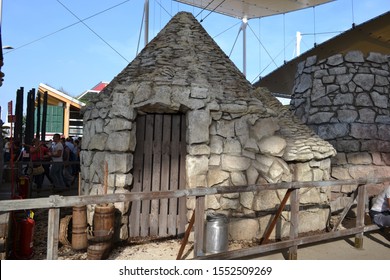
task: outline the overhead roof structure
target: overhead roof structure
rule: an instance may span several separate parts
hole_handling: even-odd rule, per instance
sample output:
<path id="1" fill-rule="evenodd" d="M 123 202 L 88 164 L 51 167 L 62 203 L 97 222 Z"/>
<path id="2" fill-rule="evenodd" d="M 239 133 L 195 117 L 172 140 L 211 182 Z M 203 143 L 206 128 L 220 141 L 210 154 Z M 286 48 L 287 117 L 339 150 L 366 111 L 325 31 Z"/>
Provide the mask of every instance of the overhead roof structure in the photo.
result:
<path id="1" fill-rule="evenodd" d="M 388 12 L 359 25 L 358 25 L 347 31 L 321 44 L 320 44 L 285 64 L 272 72 L 254 84 L 254 85 L 268 88 L 271 92 L 275 93 L 291 95 L 291 92 L 298 63 L 315 54 L 320 60 L 336 54 L 345 54 L 352 50 L 360 50 L 365 56 L 370 52 L 376 52 L 390 55 L 390 12 Z"/>
<path id="2" fill-rule="evenodd" d="M 250 19 L 263 17 L 286 13 L 315 6 L 333 1 L 335 0 L 175 0 L 175 1 L 197 7 L 206 10 L 237 18 L 243 19 L 243 24 L 240 28 L 240 31 L 243 31 L 243 74 L 246 75 L 246 22 Z M 148 37 L 147 32 L 144 38 Z"/>
<path id="3" fill-rule="evenodd" d="M 315 6 L 333 1 L 335 0 L 176 0 L 176 1 L 210 11 L 212 11 L 229 16 L 242 19 L 245 18 L 250 19 L 263 17 L 290 12 Z"/>

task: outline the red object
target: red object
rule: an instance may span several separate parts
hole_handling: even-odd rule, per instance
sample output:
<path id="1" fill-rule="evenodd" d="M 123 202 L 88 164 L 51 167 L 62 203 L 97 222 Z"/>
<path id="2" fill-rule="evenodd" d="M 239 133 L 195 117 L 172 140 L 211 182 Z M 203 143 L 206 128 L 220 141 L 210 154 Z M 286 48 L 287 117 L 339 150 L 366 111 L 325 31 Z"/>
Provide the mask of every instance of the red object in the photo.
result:
<path id="1" fill-rule="evenodd" d="M 100 82 L 100 83 L 93 87 L 91 90 L 94 90 L 99 92 L 103 90 L 108 84 L 107 82 Z"/>
<path id="2" fill-rule="evenodd" d="M 29 197 L 29 190 L 30 180 L 28 176 L 20 176 L 19 179 L 19 187 L 18 192 L 19 196 L 23 199 L 25 199 Z"/>
<path id="3" fill-rule="evenodd" d="M 13 104 L 12 100 L 8 102 L 8 115 L 12 115 L 13 111 Z"/>
<path id="4" fill-rule="evenodd" d="M 14 244 L 13 249 L 14 247 L 13 256 L 17 259 L 30 259 L 33 255 L 33 239 L 34 235 L 35 221 L 31 218 L 27 217 L 22 219 L 15 219 L 15 235 Z"/>
<path id="5" fill-rule="evenodd" d="M 19 245 L 20 252 L 20 256 L 23 258 L 31 258 L 33 254 L 33 238 L 34 234 L 35 222 L 33 219 L 29 218 L 25 219 L 23 219 L 20 223 L 21 230 L 20 233 L 20 247 Z"/>

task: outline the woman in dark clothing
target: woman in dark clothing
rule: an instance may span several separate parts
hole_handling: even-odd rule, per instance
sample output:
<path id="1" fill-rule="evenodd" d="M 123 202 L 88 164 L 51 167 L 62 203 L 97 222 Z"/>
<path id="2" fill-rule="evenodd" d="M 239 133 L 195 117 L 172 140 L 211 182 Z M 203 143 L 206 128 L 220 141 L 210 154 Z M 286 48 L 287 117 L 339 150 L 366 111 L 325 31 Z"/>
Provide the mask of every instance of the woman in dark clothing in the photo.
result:
<path id="1" fill-rule="evenodd" d="M 42 164 L 43 168 L 44 167 L 46 166 L 41 162 L 44 161 L 48 158 L 48 154 L 49 150 L 44 144 L 39 141 L 39 139 L 33 139 L 32 145 L 28 148 L 30 148 L 30 156 L 33 163 L 33 166 L 36 167 L 40 166 Z M 34 180 L 37 185 L 37 190 L 41 190 L 45 174 L 45 171 L 44 173 L 36 175 L 34 175 Z M 34 162 L 38 162 L 35 165 Z"/>

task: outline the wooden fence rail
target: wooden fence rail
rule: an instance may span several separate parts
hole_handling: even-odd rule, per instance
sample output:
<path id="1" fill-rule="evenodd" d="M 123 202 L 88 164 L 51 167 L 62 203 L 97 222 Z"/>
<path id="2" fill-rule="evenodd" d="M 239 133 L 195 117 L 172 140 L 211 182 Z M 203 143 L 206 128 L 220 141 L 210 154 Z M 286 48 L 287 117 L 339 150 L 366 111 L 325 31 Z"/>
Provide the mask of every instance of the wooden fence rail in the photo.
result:
<path id="1" fill-rule="evenodd" d="M 294 182 L 287 182 L 268 184 L 241 186 L 212 187 L 208 188 L 199 187 L 190 189 L 171 191 L 145 192 L 122 194 L 118 194 L 75 196 L 65 196 L 53 195 L 46 198 L 38 198 L 18 200 L 4 200 L 0 201 L 0 213 L 18 210 L 23 210 L 45 208 L 49 208 L 48 225 L 47 259 L 58 259 L 58 249 L 60 214 L 60 208 L 96 204 L 158 199 L 167 198 L 196 197 L 195 216 L 195 222 L 194 257 L 200 259 L 223 258 L 234 258 L 272 251 L 284 248 L 290 248 L 290 258 L 296 258 L 296 254 L 297 246 L 300 245 L 349 235 L 356 234 L 358 240 L 356 243 L 362 245 L 362 241 L 363 233 L 370 230 L 377 229 L 377 226 L 364 226 L 364 219 L 366 195 L 366 185 L 373 184 L 378 184 L 390 181 L 390 177 L 383 177 L 381 178 L 362 178 L 354 180 L 320 181 Z M 290 240 L 272 244 L 268 244 L 246 249 L 205 256 L 203 251 L 204 227 L 205 196 L 216 194 L 236 193 L 269 190 L 275 190 L 277 189 L 292 189 L 292 194 L 290 199 L 291 209 L 291 216 L 292 226 L 290 230 Z M 358 201 L 357 223 L 356 227 L 352 229 L 332 232 L 312 237 L 298 238 L 299 189 L 309 187 L 324 187 L 339 186 L 342 185 L 358 185 L 357 195 Z"/>

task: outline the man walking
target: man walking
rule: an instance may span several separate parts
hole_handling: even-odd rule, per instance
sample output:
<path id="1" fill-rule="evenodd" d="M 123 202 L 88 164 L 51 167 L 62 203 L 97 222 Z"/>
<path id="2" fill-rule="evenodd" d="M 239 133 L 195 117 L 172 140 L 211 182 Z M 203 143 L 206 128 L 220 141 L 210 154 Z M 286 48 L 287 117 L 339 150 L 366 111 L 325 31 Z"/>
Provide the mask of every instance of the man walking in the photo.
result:
<path id="1" fill-rule="evenodd" d="M 60 140 L 60 135 L 58 134 L 54 134 L 53 139 L 52 149 L 50 153 L 53 163 L 51 167 L 50 174 L 51 179 L 52 177 L 53 183 L 55 188 L 64 188 L 65 186 L 63 175 L 63 151 L 64 149 L 62 144 Z"/>

